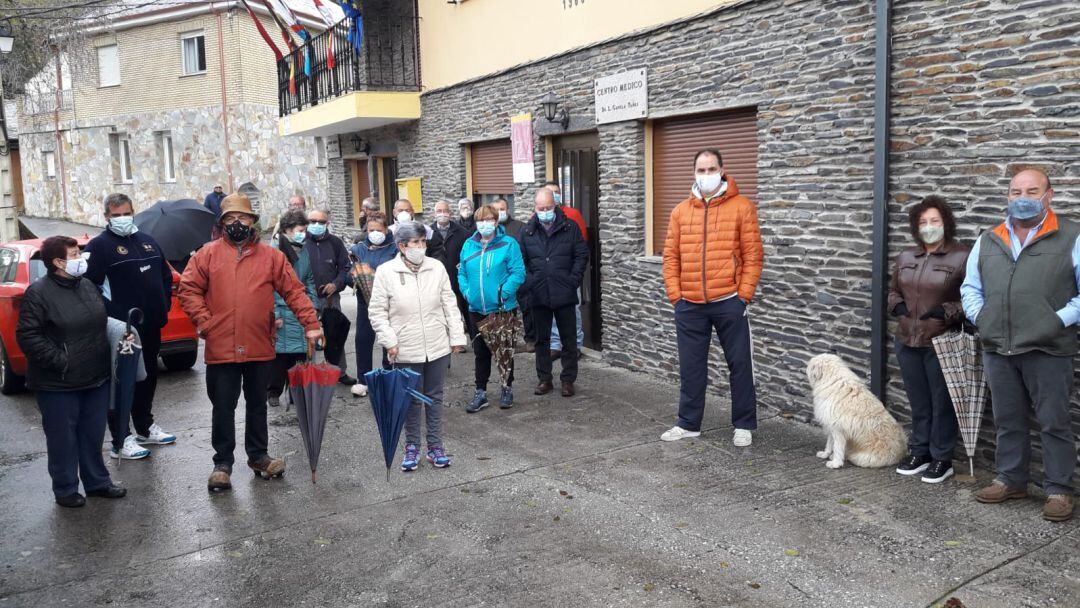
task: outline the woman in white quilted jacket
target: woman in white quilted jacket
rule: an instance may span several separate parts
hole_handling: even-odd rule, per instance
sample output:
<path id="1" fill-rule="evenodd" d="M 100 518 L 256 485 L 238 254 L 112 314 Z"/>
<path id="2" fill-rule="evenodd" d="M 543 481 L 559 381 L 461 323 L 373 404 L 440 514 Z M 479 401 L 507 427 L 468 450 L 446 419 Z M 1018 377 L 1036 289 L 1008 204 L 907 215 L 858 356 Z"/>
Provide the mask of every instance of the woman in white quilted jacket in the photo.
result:
<path id="1" fill-rule="evenodd" d="M 392 260 L 379 266 L 376 271 L 368 312 L 379 343 L 387 352 L 390 362 L 396 366 L 411 369 L 422 376 L 417 389 L 434 401 L 429 406 L 414 400 L 407 415 L 405 424 L 406 440 L 405 452 L 401 466 L 403 471 L 414 471 L 418 465 L 420 450 L 421 411 L 426 415 L 426 460 L 438 469 L 450 466 L 450 458 L 446 455 L 441 437 L 441 428 L 443 384 L 449 368 L 451 352 L 463 352 L 467 340 L 451 281 L 442 263 L 426 256 L 426 228 L 418 222 L 407 222 L 399 225 L 394 236 L 399 254 Z"/>

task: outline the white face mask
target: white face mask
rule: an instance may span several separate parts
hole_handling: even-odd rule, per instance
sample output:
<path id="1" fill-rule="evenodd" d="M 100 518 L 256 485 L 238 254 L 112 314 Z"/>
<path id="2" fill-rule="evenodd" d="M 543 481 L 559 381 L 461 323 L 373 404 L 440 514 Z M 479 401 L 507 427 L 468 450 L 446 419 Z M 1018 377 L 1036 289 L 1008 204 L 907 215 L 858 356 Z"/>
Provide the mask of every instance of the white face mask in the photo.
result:
<path id="1" fill-rule="evenodd" d="M 386 238 L 385 233 L 378 231 L 374 231 L 368 233 L 367 237 L 370 243 L 374 245 L 380 245 L 384 243 Z"/>
<path id="2" fill-rule="evenodd" d="M 466 219 L 470 218 L 472 215 L 472 211 L 468 209 L 461 209 L 459 213 L 461 218 Z"/>
<path id="3" fill-rule="evenodd" d="M 919 234 L 925 244 L 932 245 L 941 241 L 944 237 L 945 230 L 943 226 L 938 226 L 928 225 L 919 227 Z"/>
<path id="4" fill-rule="evenodd" d="M 695 182 L 701 194 L 706 195 L 716 192 L 720 187 L 723 177 L 723 173 L 707 174 L 700 174 L 695 176 Z"/>
<path id="5" fill-rule="evenodd" d="M 407 247 L 404 252 L 406 259 L 411 263 L 415 265 L 420 265 L 426 256 L 426 248 Z"/>
<path id="6" fill-rule="evenodd" d="M 79 258 L 66 260 L 65 272 L 73 277 L 80 277 L 84 275 L 87 270 L 87 260 L 80 256 Z"/>
<path id="7" fill-rule="evenodd" d="M 408 222 L 412 221 L 413 217 L 412 213 L 405 211 L 400 212 L 395 215 L 397 222 L 402 223 Z"/>
<path id="8" fill-rule="evenodd" d="M 439 212 L 435 214 L 436 222 L 441 225 L 447 225 L 450 221 L 450 214 L 447 212 Z"/>
<path id="9" fill-rule="evenodd" d="M 498 219 L 499 223 L 504 223 L 508 221 L 509 217 L 507 211 L 501 211 L 500 209 Z"/>

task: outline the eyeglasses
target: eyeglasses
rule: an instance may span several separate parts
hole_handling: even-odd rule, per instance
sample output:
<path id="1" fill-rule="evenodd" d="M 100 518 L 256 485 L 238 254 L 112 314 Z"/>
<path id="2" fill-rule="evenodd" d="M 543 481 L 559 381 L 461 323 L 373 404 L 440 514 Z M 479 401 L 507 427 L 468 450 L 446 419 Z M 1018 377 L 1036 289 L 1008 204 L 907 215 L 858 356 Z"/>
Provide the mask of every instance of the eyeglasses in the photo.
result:
<path id="1" fill-rule="evenodd" d="M 308 223 L 311 224 L 317 224 L 324 225 L 328 224 L 328 220 L 309 220 Z"/>

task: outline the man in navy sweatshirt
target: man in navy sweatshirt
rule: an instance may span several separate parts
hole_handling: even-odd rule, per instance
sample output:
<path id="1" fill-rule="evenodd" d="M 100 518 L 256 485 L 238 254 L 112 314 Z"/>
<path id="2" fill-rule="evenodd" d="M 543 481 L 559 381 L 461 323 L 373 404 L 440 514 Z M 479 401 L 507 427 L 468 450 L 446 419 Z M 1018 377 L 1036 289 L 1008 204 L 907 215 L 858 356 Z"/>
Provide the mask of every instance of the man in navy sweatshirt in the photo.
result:
<path id="1" fill-rule="evenodd" d="M 134 223 L 133 205 L 129 197 L 121 193 L 114 193 L 105 198 L 104 213 L 109 226 L 104 231 L 89 241 L 85 250 L 89 255 L 86 277 L 101 288 L 109 316 L 126 321 L 130 308 L 140 308 L 143 313 L 142 323 L 135 326 L 139 334 L 147 376 L 145 380 L 136 383 L 131 415 L 136 435 L 122 438 L 123 444 L 112 448 L 112 458 L 142 458 L 147 452 L 137 444 L 173 444 L 177 439 L 154 422 L 152 407 L 157 382 L 158 358 L 161 340 L 161 330 L 166 324 L 171 302 L 172 271 L 156 241 L 147 234 L 140 233 Z M 122 434 L 126 434 L 127 421 L 119 421 Z"/>

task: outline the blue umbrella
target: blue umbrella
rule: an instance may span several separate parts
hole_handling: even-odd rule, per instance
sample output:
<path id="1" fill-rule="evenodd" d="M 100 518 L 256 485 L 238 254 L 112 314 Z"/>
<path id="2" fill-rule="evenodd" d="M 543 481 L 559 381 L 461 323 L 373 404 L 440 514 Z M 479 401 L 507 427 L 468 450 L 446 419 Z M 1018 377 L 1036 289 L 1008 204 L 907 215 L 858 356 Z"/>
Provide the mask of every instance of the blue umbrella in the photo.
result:
<path id="1" fill-rule="evenodd" d="M 135 341 L 131 325 L 141 323 L 143 319 L 143 312 L 137 308 L 133 308 L 129 311 L 124 336 L 117 345 L 116 365 L 113 378 L 114 404 L 116 411 L 116 420 L 120 421 L 121 428 L 125 428 L 132 409 L 139 359 L 142 355 L 140 346 Z M 117 469 L 123 459 L 122 455 L 117 460 Z"/>
<path id="2" fill-rule="evenodd" d="M 435 402 L 415 389 L 421 378 L 418 373 L 409 369 L 375 369 L 365 375 L 369 393 L 369 397 L 380 435 L 387 471 L 387 481 L 407 414 L 414 398 L 430 406 Z"/>

